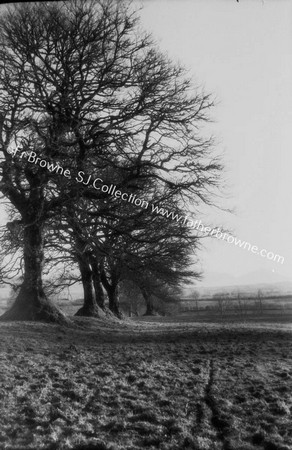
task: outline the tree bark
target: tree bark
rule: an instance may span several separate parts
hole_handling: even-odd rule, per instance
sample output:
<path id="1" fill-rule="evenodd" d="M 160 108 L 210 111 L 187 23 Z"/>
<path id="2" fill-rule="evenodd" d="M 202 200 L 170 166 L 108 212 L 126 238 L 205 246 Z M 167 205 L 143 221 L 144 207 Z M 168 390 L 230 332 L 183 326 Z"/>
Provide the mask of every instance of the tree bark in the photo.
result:
<path id="1" fill-rule="evenodd" d="M 118 279 L 119 279 L 116 273 L 113 273 L 111 279 L 111 284 L 108 280 L 105 272 L 103 268 L 100 273 L 102 284 L 106 290 L 109 302 L 109 309 L 114 315 L 120 319 L 122 319 L 123 315 L 121 311 L 120 312 L 119 297 L 119 292 Z"/>
<path id="2" fill-rule="evenodd" d="M 105 297 L 102 285 L 101 278 L 101 272 L 98 264 L 95 259 L 91 261 L 92 271 L 93 284 L 95 293 L 95 299 L 98 306 L 103 309 L 105 308 Z"/>
<path id="3" fill-rule="evenodd" d="M 95 317 L 99 317 L 102 315 L 99 307 L 96 302 L 93 290 L 92 271 L 90 266 L 86 257 L 79 257 L 79 265 L 84 294 L 84 303 L 82 307 L 77 311 L 75 315 L 78 316 Z"/>
<path id="4" fill-rule="evenodd" d="M 112 313 L 119 318 L 122 318 L 122 314 L 120 310 L 119 301 L 119 292 L 118 285 L 111 285 L 108 289 L 107 291 L 109 300 L 109 308 Z"/>
<path id="5" fill-rule="evenodd" d="M 152 297 L 145 288 L 141 288 L 141 291 L 146 304 L 146 311 L 144 314 L 144 316 L 150 315 L 151 316 L 155 315 L 154 314 L 154 308 L 153 301 Z"/>
<path id="6" fill-rule="evenodd" d="M 37 211 L 34 216 L 31 215 L 24 224 L 23 239 L 24 280 L 14 303 L 11 308 L 2 315 L 0 319 L 2 321 L 18 320 L 23 321 L 42 321 L 62 323 L 69 323 L 69 321 L 63 313 L 54 305 L 50 301 L 45 295 L 42 282 L 42 272 L 44 256 L 43 247 L 43 227 L 41 222 L 37 220 Z"/>

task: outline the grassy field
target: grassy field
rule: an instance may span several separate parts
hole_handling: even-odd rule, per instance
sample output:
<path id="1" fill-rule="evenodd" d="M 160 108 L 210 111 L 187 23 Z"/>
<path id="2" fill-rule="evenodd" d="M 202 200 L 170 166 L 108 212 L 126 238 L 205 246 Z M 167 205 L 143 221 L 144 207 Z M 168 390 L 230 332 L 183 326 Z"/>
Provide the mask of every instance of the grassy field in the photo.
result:
<path id="1" fill-rule="evenodd" d="M 260 314 L 256 311 L 249 311 L 243 314 L 234 313 L 233 311 L 226 311 L 221 316 L 220 312 L 215 310 L 216 311 L 193 311 L 183 312 L 175 316 L 167 315 L 163 317 L 159 316 L 153 316 L 151 319 L 152 322 L 174 323 L 222 323 L 220 324 L 226 323 L 230 324 L 235 323 L 266 323 L 268 328 L 273 324 L 292 324 L 292 310 L 287 310 L 283 312 L 278 310 L 267 310 Z M 137 318 L 133 318 L 133 320 L 144 321 L 149 321 L 149 317 L 141 316 Z"/>
<path id="2" fill-rule="evenodd" d="M 172 449 L 292 450 L 292 326 L 287 323 L 194 323 L 180 320 L 172 323 L 155 318 L 152 322 L 139 321 L 118 323 L 103 322 L 97 319 L 75 319 L 75 327 L 64 328 L 55 325 L 24 323 L 9 323 L 0 325 L 1 340 L 0 449 L 62 449 L 131 450 L 144 448 L 167 450 Z"/>

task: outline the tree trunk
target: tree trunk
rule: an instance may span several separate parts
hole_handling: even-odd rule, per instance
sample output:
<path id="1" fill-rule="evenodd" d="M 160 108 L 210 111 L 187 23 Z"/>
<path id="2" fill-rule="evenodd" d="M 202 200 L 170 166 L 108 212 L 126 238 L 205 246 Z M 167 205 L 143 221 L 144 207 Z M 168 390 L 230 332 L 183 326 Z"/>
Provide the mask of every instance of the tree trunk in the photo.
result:
<path id="1" fill-rule="evenodd" d="M 30 217 L 24 226 L 23 235 L 23 249 L 24 271 L 24 280 L 14 303 L 11 308 L 2 315 L 0 320 L 5 321 L 13 320 L 30 321 L 42 321 L 62 323 L 69 323 L 69 321 L 61 311 L 47 299 L 43 289 L 42 278 L 42 272 L 44 255 L 43 250 L 43 226 L 37 219 L 35 213 L 34 217 Z"/>
<path id="2" fill-rule="evenodd" d="M 154 314 L 154 308 L 152 296 L 150 295 L 149 294 L 145 288 L 141 288 L 141 291 L 146 304 L 146 311 L 144 314 L 144 316 L 149 316 L 147 315 L 153 316 Z"/>
<path id="3" fill-rule="evenodd" d="M 120 310 L 119 303 L 119 294 L 118 277 L 115 273 L 115 276 L 112 276 L 112 282 L 110 283 L 107 278 L 106 274 L 104 270 L 101 270 L 100 275 L 102 284 L 106 290 L 109 302 L 109 308 L 110 312 L 120 319 L 122 319 L 123 315 Z"/>
<path id="4" fill-rule="evenodd" d="M 98 306 L 103 309 L 105 308 L 105 297 L 99 275 L 97 277 L 95 272 L 93 275 L 93 280 L 95 295 L 95 299 Z"/>
<path id="5" fill-rule="evenodd" d="M 82 307 L 76 312 L 75 316 L 99 317 L 102 315 L 100 309 L 97 304 L 95 298 L 93 290 L 92 277 L 92 271 L 86 257 L 82 258 L 79 258 L 79 265 L 84 294 L 84 303 Z"/>
<path id="6" fill-rule="evenodd" d="M 93 283 L 95 294 L 95 299 L 98 306 L 103 309 L 105 308 L 105 297 L 104 292 L 102 286 L 100 269 L 96 260 L 92 260 L 91 262 L 92 270 Z"/>
<path id="7" fill-rule="evenodd" d="M 109 301 L 109 308 L 112 313 L 119 318 L 122 318 L 122 314 L 120 310 L 119 301 L 119 292 L 118 285 L 110 285 L 107 290 Z"/>

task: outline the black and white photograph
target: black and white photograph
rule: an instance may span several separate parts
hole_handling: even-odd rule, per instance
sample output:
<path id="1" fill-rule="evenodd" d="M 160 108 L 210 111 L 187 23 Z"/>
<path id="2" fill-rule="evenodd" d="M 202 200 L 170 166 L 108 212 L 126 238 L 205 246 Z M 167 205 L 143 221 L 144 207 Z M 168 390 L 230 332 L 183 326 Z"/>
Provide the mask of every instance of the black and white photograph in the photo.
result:
<path id="1" fill-rule="evenodd" d="M 51 0 L 30 2 L 0 2 L 0 450 L 292 450 L 292 174 L 292 1 L 284 0 Z"/>

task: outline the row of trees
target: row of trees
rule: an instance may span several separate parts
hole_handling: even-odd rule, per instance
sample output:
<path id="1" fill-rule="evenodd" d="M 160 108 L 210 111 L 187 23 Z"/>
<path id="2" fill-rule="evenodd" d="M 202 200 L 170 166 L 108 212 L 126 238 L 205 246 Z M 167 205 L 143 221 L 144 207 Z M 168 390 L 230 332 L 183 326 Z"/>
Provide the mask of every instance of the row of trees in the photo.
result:
<path id="1" fill-rule="evenodd" d="M 51 302 L 44 289 L 44 274 L 55 275 L 55 287 L 81 281 L 84 292 L 84 304 L 77 315 L 100 315 L 104 313 L 106 291 L 110 311 L 120 317 L 118 294 L 119 285 L 127 280 L 139 288 L 147 304 L 147 312 L 152 313 L 151 294 L 169 295 L 169 290 L 199 274 L 189 269 L 199 241 L 182 220 L 170 220 L 103 192 L 93 180 L 116 186 L 122 192 L 135 195 L 146 202 L 166 208 L 181 216 L 191 207 L 194 212 L 203 204 L 212 204 L 212 196 L 218 184 L 220 165 L 214 153 L 212 139 L 205 137 L 202 131 L 212 104 L 210 96 L 193 87 L 183 68 L 173 63 L 157 49 L 150 36 L 140 31 L 137 15 L 126 3 L 106 0 L 92 2 L 75 0 L 61 3 L 20 4 L 7 11 L 0 20 L 0 127 L 1 173 L 0 190 L 10 216 L 1 236 L 3 257 L 1 282 L 11 282 L 21 271 L 23 280 L 13 307 L 2 316 L 2 320 L 34 320 L 67 321 L 61 311 Z M 68 172 L 41 167 L 40 160 L 57 164 Z"/>
<path id="2" fill-rule="evenodd" d="M 284 298 L 280 296 L 272 296 L 268 293 L 264 294 L 262 290 L 258 288 L 257 292 L 252 293 L 232 292 L 234 293 L 220 292 L 214 294 L 208 298 L 204 297 L 200 298 L 200 295 L 198 291 L 192 291 L 189 301 L 187 298 L 183 303 L 183 309 L 191 311 L 210 310 L 218 310 L 222 317 L 226 311 L 235 311 L 242 315 L 247 315 L 249 311 L 257 311 L 262 315 L 265 309 L 276 309 L 285 310 L 285 303 L 283 303 Z M 200 307 L 200 303 L 205 305 Z M 287 308 L 288 303 L 286 305 Z"/>

